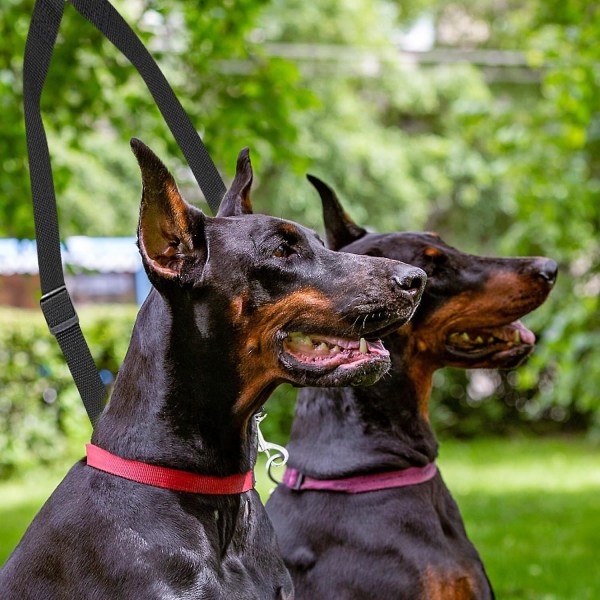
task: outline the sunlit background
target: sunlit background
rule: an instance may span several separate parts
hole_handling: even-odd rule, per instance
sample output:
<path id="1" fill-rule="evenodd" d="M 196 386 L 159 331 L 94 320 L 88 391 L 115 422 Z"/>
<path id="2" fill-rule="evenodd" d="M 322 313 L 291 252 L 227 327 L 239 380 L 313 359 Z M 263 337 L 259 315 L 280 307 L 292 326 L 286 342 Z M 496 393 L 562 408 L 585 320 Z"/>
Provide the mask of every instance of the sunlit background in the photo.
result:
<path id="1" fill-rule="evenodd" d="M 182 101 L 224 177 L 232 176 L 238 150 L 249 145 L 255 173 L 254 210 L 292 219 L 322 230 L 320 201 L 304 175 L 312 172 L 334 187 L 354 221 L 376 231 L 432 229 L 460 250 L 489 255 L 545 255 L 561 265 L 557 286 L 546 304 L 524 320 L 539 338 L 536 352 L 526 365 L 512 372 L 442 370 L 435 375 L 432 420 L 448 461 L 447 481 L 454 490 L 501 598 L 588 599 L 600 597 L 593 548 L 600 536 L 600 318 L 597 305 L 600 288 L 600 10 L 596 2 L 571 0 L 480 0 L 457 2 L 430 0 L 246 0 L 192 1 L 114 0 L 118 9 L 142 36 Z M 175 173 L 186 198 L 208 211 L 175 143 L 134 68 L 68 5 L 43 100 L 57 189 L 68 284 L 81 311 L 82 325 L 105 383 L 113 382 L 125 351 L 137 307 L 147 291 L 134 240 L 140 190 L 139 172 L 128 142 L 135 135 L 152 147 Z M 0 103 L 2 114 L 0 160 L 0 479 L 0 520 L 13 528 L 0 535 L 2 561 L 73 456 L 78 456 L 90 430 L 64 361 L 37 308 L 39 294 L 20 90 L 23 48 L 33 4 L 32 0 L 3 0 L 0 12 Z M 264 434 L 276 441 L 285 441 L 293 412 L 294 390 L 283 386 L 268 403 Z M 502 484 L 520 472 L 521 489 Z M 38 474 L 41 463 L 57 476 L 51 480 Z M 564 485 L 563 469 L 581 478 Z M 31 476 L 44 483 L 31 488 Z M 568 576 L 576 568 L 583 580 Z M 565 553 L 552 553 L 560 542 Z"/>

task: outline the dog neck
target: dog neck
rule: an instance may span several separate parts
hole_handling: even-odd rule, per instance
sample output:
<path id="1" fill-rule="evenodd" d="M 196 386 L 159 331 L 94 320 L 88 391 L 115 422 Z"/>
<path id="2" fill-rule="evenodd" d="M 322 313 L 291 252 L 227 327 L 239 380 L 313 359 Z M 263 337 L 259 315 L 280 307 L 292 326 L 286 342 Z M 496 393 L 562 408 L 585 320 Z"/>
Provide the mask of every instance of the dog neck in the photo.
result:
<path id="1" fill-rule="evenodd" d="M 232 346 L 236 337 L 224 321 L 223 310 L 214 300 L 197 303 L 183 297 L 177 303 L 168 301 L 153 290 L 141 309 L 133 331 L 131 343 L 116 382 L 110 402 L 96 428 L 92 439 L 93 443 L 121 457 L 203 474 L 225 476 L 251 470 L 256 460 L 256 431 L 253 419 L 246 419 L 244 423 L 236 423 L 232 416 L 232 408 L 242 393 L 242 383 L 230 348 L 223 342 L 230 339 Z"/>
<path id="2" fill-rule="evenodd" d="M 373 386 L 358 388 L 303 389 L 299 391 L 294 421 L 288 449 L 290 453 L 290 465 L 307 475 L 320 478 L 335 478 L 371 472 L 406 468 L 410 466 L 423 466 L 434 460 L 437 454 L 437 443 L 427 417 L 427 405 L 430 394 L 433 371 L 412 347 L 408 339 L 395 335 L 384 341 L 391 354 L 392 364 L 391 371 Z"/>

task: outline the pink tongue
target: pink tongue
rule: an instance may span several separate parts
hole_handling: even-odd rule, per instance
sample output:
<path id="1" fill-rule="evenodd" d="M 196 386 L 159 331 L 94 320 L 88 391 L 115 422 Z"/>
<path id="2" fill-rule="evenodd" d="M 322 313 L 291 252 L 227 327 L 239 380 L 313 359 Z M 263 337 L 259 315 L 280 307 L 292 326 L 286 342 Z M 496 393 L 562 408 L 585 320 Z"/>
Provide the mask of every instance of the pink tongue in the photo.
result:
<path id="1" fill-rule="evenodd" d="M 519 330 L 522 342 L 526 344 L 533 345 L 535 344 L 536 338 L 533 332 L 532 332 L 524 326 L 520 320 L 512 324 Z"/>

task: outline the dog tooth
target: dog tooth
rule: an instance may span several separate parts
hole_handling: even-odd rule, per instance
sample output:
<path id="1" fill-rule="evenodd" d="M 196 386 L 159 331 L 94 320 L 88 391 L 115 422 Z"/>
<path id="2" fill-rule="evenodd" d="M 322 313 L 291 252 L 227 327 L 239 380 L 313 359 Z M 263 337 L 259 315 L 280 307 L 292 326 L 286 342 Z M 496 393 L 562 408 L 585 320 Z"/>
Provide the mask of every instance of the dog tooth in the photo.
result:
<path id="1" fill-rule="evenodd" d="M 341 352 L 341 350 L 340 346 L 336 345 L 331 349 L 331 353 L 336 354 L 340 352 Z"/>
<path id="2" fill-rule="evenodd" d="M 481 336 L 477 336 L 475 340 L 475 343 L 480 344 L 484 343 L 483 342 L 483 338 Z"/>
<path id="3" fill-rule="evenodd" d="M 317 346 L 315 350 L 320 354 L 328 354 L 329 352 L 329 347 L 326 343 L 322 342 Z"/>
<path id="4" fill-rule="evenodd" d="M 368 353 L 368 345 L 365 339 L 361 337 L 360 339 L 359 346 L 359 351 L 364 354 Z"/>
<path id="5" fill-rule="evenodd" d="M 456 332 L 455 332 L 451 334 L 450 333 L 449 340 L 454 341 L 455 341 L 461 336 Z"/>
<path id="6" fill-rule="evenodd" d="M 293 332 L 288 335 L 290 342 L 301 345 L 305 345 L 312 344 L 312 341 L 310 337 L 305 335 L 301 332 Z"/>
<path id="7" fill-rule="evenodd" d="M 463 332 L 460 336 L 463 341 L 470 341 L 470 338 L 468 334 L 469 333 Z"/>
<path id="8" fill-rule="evenodd" d="M 515 330 L 513 335 L 513 339 L 516 344 L 517 342 L 517 344 L 521 342 L 521 339 L 519 330 Z"/>
<path id="9" fill-rule="evenodd" d="M 495 339 L 495 338 L 491 336 L 492 337 L 488 337 L 488 343 L 493 343 Z"/>

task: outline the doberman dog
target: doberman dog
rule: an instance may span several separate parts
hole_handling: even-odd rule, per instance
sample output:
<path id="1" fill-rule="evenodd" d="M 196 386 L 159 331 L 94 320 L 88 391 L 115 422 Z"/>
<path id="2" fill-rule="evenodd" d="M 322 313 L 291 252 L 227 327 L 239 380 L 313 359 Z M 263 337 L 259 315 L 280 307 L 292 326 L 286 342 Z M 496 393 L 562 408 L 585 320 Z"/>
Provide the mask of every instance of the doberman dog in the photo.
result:
<path id="1" fill-rule="evenodd" d="M 389 259 L 345 255 L 327 249 L 315 233 L 295 223 L 251 212 L 250 191 L 253 174 L 247 150 L 240 152 L 235 177 L 214 219 L 184 202 L 170 173 L 150 149 L 134 138 L 131 145 L 141 169 L 143 186 L 137 242 L 153 288 L 139 312 L 129 348 L 109 402 L 92 435 L 93 448 L 120 461 L 135 461 L 152 470 L 227 481 L 250 472 L 256 460 L 257 434 L 254 416 L 279 382 L 316 386 L 373 384 L 389 367 L 389 355 L 378 339 L 411 318 L 423 290 L 426 275 L 420 270 Z M 89 456 L 75 465 L 42 508 L 0 574 L 2 600 L 107 599 L 223 598 L 244 600 L 293 597 L 292 583 L 282 561 L 272 527 L 255 490 L 234 493 L 195 493 L 144 483 L 89 465 Z"/>
<path id="2" fill-rule="evenodd" d="M 444 365 L 465 368 L 515 368 L 532 352 L 536 336 L 517 319 L 541 305 L 552 288 L 558 270 L 555 262 L 545 258 L 493 258 L 468 255 L 444 243 L 435 233 L 368 233 L 349 219 L 332 190 L 320 180 L 309 176 L 322 198 L 328 245 L 348 253 L 390 257 L 424 268 L 429 280 L 414 319 L 383 340 L 391 352 L 392 366 L 389 374 L 370 388 L 300 389 L 289 447 L 289 464 L 297 473 L 274 491 L 267 505 L 285 561 L 291 573 L 298 599 L 457 600 L 494 598 L 480 556 L 468 538 L 457 506 L 435 466 L 437 444 L 427 416 L 433 373 Z M 396 469 L 402 473 L 429 473 L 422 483 L 369 492 L 357 488 L 389 475 Z M 332 487 L 353 482 L 354 493 L 331 491 Z"/>

